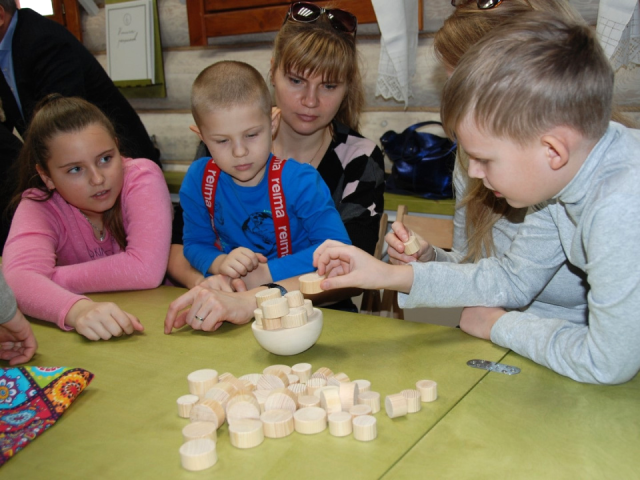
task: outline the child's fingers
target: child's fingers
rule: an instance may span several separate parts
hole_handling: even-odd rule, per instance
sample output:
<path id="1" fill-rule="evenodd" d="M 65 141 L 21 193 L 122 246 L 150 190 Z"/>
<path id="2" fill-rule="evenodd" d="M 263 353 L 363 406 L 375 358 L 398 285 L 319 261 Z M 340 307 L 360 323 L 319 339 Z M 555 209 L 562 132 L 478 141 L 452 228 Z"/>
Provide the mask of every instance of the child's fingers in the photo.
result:
<path id="1" fill-rule="evenodd" d="M 256 254 L 260 263 L 266 263 L 268 262 L 268 258 L 265 256 L 261 254 L 258 253 Z"/>
<path id="2" fill-rule="evenodd" d="M 316 268 L 320 269 L 319 259 L 327 250 L 338 247 L 344 246 L 346 245 L 341 242 L 333 240 L 327 240 L 321 244 L 314 252 L 313 257 L 313 264 Z M 318 273 L 322 274 L 324 273 L 324 269 L 323 271 Z"/>
<path id="3" fill-rule="evenodd" d="M 236 279 L 231 280 L 231 287 L 232 285 L 234 291 L 237 292 L 245 292 L 248 290 L 244 281 L 240 278 Z"/>
<path id="4" fill-rule="evenodd" d="M 398 221 L 394 221 L 392 225 L 392 232 L 396 235 L 400 242 L 407 242 L 409 239 L 411 233 L 403 223 Z"/>

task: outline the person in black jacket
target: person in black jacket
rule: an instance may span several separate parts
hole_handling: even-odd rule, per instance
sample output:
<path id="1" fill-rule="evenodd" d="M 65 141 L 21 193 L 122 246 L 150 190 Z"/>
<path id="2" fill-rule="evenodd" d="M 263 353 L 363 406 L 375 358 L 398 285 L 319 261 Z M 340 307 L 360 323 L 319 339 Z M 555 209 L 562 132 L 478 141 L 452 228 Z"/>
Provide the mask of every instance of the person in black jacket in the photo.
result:
<path id="1" fill-rule="evenodd" d="M 11 221 L 5 213 L 6 206 L 11 195 L 17 172 L 12 172 L 22 142 L 13 134 L 14 128 L 22 136 L 28 127 L 36 104 L 49 93 L 58 93 L 65 96 L 79 96 L 98 106 L 114 124 L 121 151 L 131 158 L 149 158 L 160 165 L 160 153 L 154 146 L 143 124 L 134 109 L 119 91 L 95 57 L 63 26 L 27 8 L 18 10 L 15 0 L 0 0 L 0 70 L 0 96 L 2 113 L 0 117 L 0 181 L 5 181 L 0 187 L 0 211 L 2 217 L 0 231 L 0 252 L 4 245 Z"/>

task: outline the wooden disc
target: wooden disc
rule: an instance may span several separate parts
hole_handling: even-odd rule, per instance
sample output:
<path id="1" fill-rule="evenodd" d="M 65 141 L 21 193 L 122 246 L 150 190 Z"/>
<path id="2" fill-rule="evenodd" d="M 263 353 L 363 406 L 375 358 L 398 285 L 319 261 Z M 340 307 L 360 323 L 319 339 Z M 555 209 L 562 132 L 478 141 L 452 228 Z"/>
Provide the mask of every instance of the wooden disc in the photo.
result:
<path id="1" fill-rule="evenodd" d="M 287 293 L 283 296 L 288 299 L 287 300 L 290 308 L 299 307 L 304 307 L 304 297 L 302 293 L 298 290 L 294 290 Z"/>
<path id="2" fill-rule="evenodd" d="M 257 384 L 262 375 L 263 374 L 256 373 L 253 373 L 249 374 L 243 375 L 238 379 L 241 380 L 247 380 L 252 383 L 254 387 L 258 385 Z"/>
<path id="3" fill-rule="evenodd" d="M 306 274 L 299 277 L 300 291 L 304 294 L 315 294 L 320 293 L 324 290 L 320 286 L 321 282 L 325 279 L 325 276 L 318 275 L 316 271 L 315 273 Z"/>
<path id="4" fill-rule="evenodd" d="M 296 383 L 294 384 L 290 384 L 287 388 L 298 397 L 302 395 L 307 395 L 308 392 L 306 384 L 300 383 Z"/>
<path id="5" fill-rule="evenodd" d="M 397 394 L 388 395 L 385 399 L 385 407 L 387 415 L 391 418 L 395 418 L 406 415 L 408 412 L 408 408 L 407 399 L 400 393 Z"/>
<path id="6" fill-rule="evenodd" d="M 191 409 L 200 399 L 199 395 L 189 394 L 188 395 L 184 395 L 178 398 L 177 401 L 178 415 L 183 418 L 189 418 L 190 413 Z"/>
<path id="7" fill-rule="evenodd" d="M 430 380 L 421 380 L 416 383 L 416 388 L 420 393 L 422 402 L 431 402 L 436 400 L 438 396 L 437 391 L 437 382 Z"/>
<path id="8" fill-rule="evenodd" d="M 215 423 L 211 422 L 193 422 L 185 426 L 182 430 L 183 438 L 185 442 L 192 440 L 207 438 L 212 440 L 215 442 L 217 439 L 217 428 Z"/>
<path id="9" fill-rule="evenodd" d="M 262 321 L 262 328 L 265 330 L 270 330 L 268 331 L 282 329 L 282 318 L 263 318 Z"/>
<path id="10" fill-rule="evenodd" d="M 254 316 L 256 325 L 261 326 L 262 326 L 263 313 L 261 308 L 256 308 L 253 313 L 254 313 Z"/>
<path id="11" fill-rule="evenodd" d="M 287 389 L 282 389 L 285 391 L 278 391 L 272 392 L 266 400 L 264 408 L 265 412 L 272 410 L 280 410 L 282 409 L 291 411 L 293 414 L 297 409 L 297 399 L 294 394 Z M 286 390 L 289 394 L 285 393 Z"/>
<path id="12" fill-rule="evenodd" d="M 319 374 L 323 375 L 327 379 L 333 376 L 334 374 L 332 370 L 327 367 L 319 367 L 314 374 Z"/>
<path id="13" fill-rule="evenodd" d="M 265 411 L 265 404 L 268 397 L 272 390 L 256 390 L 252 392 L 259 404 L 260 405 L 261 413 Z"/>
<path id="14" fill-rule="evenodd" d="M 308 393 L 311 395 L 313 395 L 315 391 L 322 387 L 326 386 L 327 382 L 325 379 L 321 378 L 310 378 L 307 383 Z"/>
<path id="15" fill-rule="evenodd" d="M 218 429 L 224 422 L 226 418 L 225 412 L 223 406 L 217 400 L 202 400 L 192 408 L 189 417 L 191 422 L 210 422 L 215 423 Z"/>
<path id="16" fill-rule="evenodd" d="M 346 373 L 342 372 L 336 374 L 335 373 L 332 377 L 340 382 L 350 382 L 350 379 Z"/>
<path id="17" fill-rule="evenodd" d="M 325 387 L 320 392 L 320 402 L 322 408 L 326 410 L 327 414 L 335 413 L 342 411 L 342 407 L 341 403 L 340 392 L 337 387 Z"/>
<path id="18" fill-rule="evenodd" d="M 354 438 L 360 441 L 369 441 L 374 440 L 377 436 L 377 422 L 374 416 L 368 415 L 363 415 L 357 417 L 353 419 L 353 430 Z"/>
<path id="19" fill-rule="evenodd" d="M 363 404 L 357 404 L 359 405 L 355 405 L 349 409 L 348 413 L 354 418 L 364 415 L 370 415 L 372 412 L 371 406 Z"/>
<path id="20" fill-rule="evenodd" d="M 281 372 L 287 375 L 288 375 L 292 373 L 292 367 L 282 364 L 275 364 L 264 368 L 263 372 L 261 373 L 266 374 L 278 374 L 276 373 Z"/>
<path id="21" fill-rule="evenodd" d="M 354 382 L 342 382 L 338 385 L 342 410 L 347 411 L 352 407 L 358 403 L 357 400 L 359 395 L 358 384 Z"/>
<path id="22" fill-rule="evenodd" d="M 307 317 L 307 313 L 304 307 L 294 307 L 290 309 L 288 314 L 283 316 L 281 320 L 283 328 L 294 328 L 302 326 L 306 324 L 308 320 Z"/>
<path id="23" fill-rule="evenodd" d="M 300 383 L 300 380 L 298 376 L 296 375 L 291 374 L 287 375 L 289 381 L 289 385 Z"/>
<path id="24" fill-rule="evenodd" d="M 182 467 L 191 471 L 199 471 L 213 466 L 217 461 L 216 443 L 210 439 L 207 438 L 203 439 L 190 440 L 182 445 L 179 450 L 181 458 Z"/>
<path id="25" fill-rule="evenodd" d="M 261 306 L 263 313 L 263 326 L 267 318 L 268 319 L 280 318 L 285 315 L 289 313 L 289 306 L 285 298 L 279 297 L 281 298 L 271 299 L 266 301 L 261 304 Z"/>
<path id="26" fill-rule="evenodd" d="M 352 431 L 352 419 L 351 415 L 347 412 L 335 412 L 328 415 L 328 421 L 330 433 L 331 435 L 339 437 L 350 435 Z"/>
<path id="27" fill-rule="evenodd" d="M 362 379 L 354 380 L 354 382 L 358 384 L 358 386 L 359 392 L 363 392 L 370 391 L 371 387 L 371 382 L 368 380 Z"/>
<path id="28" fill-rule="evenodd" d="M 313 434 L 318 433 L 326 429 L 327 423 L 327 415 L 324 409 L 317 407 L 307 407 L 297 410 L 294 414 L 294 427 L 297 432 L 303 434 Z"/>
<path id="29" fill-rule="evenodd" d="M 267 374 L 262 376 L 257 385 L 257 390 L 272 390 L 278 388 L 285 388 L 288 384 L 288 379 L 285 374 L 281 374 L 285 377 L 283 378 L 277 375 Z"/>
<path id="30" fill-rule="evenodd" d="M 282 438 L 291 434 L 294 430 L 294 424 L 293 413 L 289 410 L 282 410 L 275 409 L 273 410 L 265 411 L 260 418 L 263 424 L 264 436 L 270 438 Z"/>
<path id="31" fill-rule="evenodd" d="M 306 309 L 308 317 L 312 316 L 314 314 L 314 310 L 312 302 L 310 299 L 305 299 L 304 302 L 304 308 Z"/>
<path id="32" fill-rule="evenodd" d="M 298 397 L 298 402 L 299 408 L 312 407 L 319 407 L 320 405 L 320 399 L 314 395 L 302 395 Z"/>
<path id="33" fill-rule="evenodd" d="M 189 393 L 202 397 L 205 393 L 205 392 L 218 383 L 218 371 L 211 369 L 201 369 L 190 373 L 187 377 L 189 389 Z"/>
<path id="34" fill-rule="evenodd" d="M 407 255 L 412 255 L 417 252 L 418 252 L 420 248 L 420 244 L 418 239 L 413 235 L 411 235 L 408 241 L 403 243 L 405 247 L 404 252 Z"/>
<path id="35" fill-rule="evenodd" d="M 265 301 L 281 297 L 281 291 L 277 288 L 270 288 L 259 292 L 255 295 L 257 306 L 260 307 Z"/>
<path id="36" fill-rule="evenodd" d="M 312 368 L 311 364 L 307 363 L 298 363 L 300 364 L 293 365 L 291 373 L 297 375 L 299 378 L 301 383 L 306 383 L 310 377 Z"/>
<path id="37" fill-rule="evenodd" d="M 235 376 L 232 374 L 228 372 L 224 372 L 226 373 L 219 374 L 218 381 L 219 382 L 223 382 L 232 383 L 231 380 L 237 380 Z"/>
<path id="38" fill-rule="evenodd" d="M 358 394 L 358 399 L 357 403 L 359 404 L 368 405 L 371 409 L 371 413 L 374 414 L 379 412 L 381 408 L 380 399 L 380 394 L 377 392 L 370 391 L 368 392 L 362 392 Z"/>
<path id="39" fill-rule="evenodd" d="M 256 447 L 262 443 L 264 439 L 264 434 L 262 422 L 258 419 L 244 419 L 235 421 L 232 425 L 229 425 L 229 432 L 231 443 L 235 448 L 246 449 Z"/>
<path id="40" fill-rule="evenodd" d="M 415 413 L 421 410 L 421 395 L 419 391 L 414 389 L 405 389 L 401 393 L 407 401 L 407 409 L 408 413 Z"/>
<path id="41" fill-rule="evenodd" d="M 260 419 L 261 407 L 254 395 L 239 395 L 229 400 L 226 407 L 226 411 L 227 423 L 231 424 L 236 420 L 249 418 L 256 419 Z"/>

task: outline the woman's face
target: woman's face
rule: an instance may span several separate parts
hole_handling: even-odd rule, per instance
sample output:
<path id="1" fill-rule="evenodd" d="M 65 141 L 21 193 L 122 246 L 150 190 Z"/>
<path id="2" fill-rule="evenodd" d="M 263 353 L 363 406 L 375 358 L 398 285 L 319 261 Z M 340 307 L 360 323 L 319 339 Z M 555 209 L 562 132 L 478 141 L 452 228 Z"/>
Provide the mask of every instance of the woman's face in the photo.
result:
<path id="1" fill-rule="evenodd" d="M 307 73 L 291 72 L 287 73 L 283 72 L 282 67 L 278 67 L 273 73 L 272 79 L 274 84 L 276 105 L 281 109 L 281 120 L 297 133 L 301 135 L 310 135 L 326 127 L 333 119 L 337 113 L 347 92 L 347 86 L 345 82 L 329 83 L 324 83 L 321 73 L 311 76 Z"/>

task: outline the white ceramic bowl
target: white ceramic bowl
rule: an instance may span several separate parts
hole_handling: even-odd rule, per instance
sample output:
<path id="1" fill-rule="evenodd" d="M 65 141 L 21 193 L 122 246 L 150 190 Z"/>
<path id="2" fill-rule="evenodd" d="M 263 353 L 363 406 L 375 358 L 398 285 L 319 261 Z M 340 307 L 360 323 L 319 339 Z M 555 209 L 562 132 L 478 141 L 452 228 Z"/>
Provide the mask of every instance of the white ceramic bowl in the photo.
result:
<path id="1" fill-rule="evenodd" d="M 274 354 L 287 356 L 302 353 L 314 345 L 320 336 L 323 325 L 323 313 L 314 307 L 313 314 L 308 318 L 308 322 L 305 325 L 298 327 L 286 329 L 270 330 L 264 330 L 261 326 L 257 326 L 254 320 L 252 324 L 252 330 L 255 337 L 259 344 L 266 350 Z"/>

